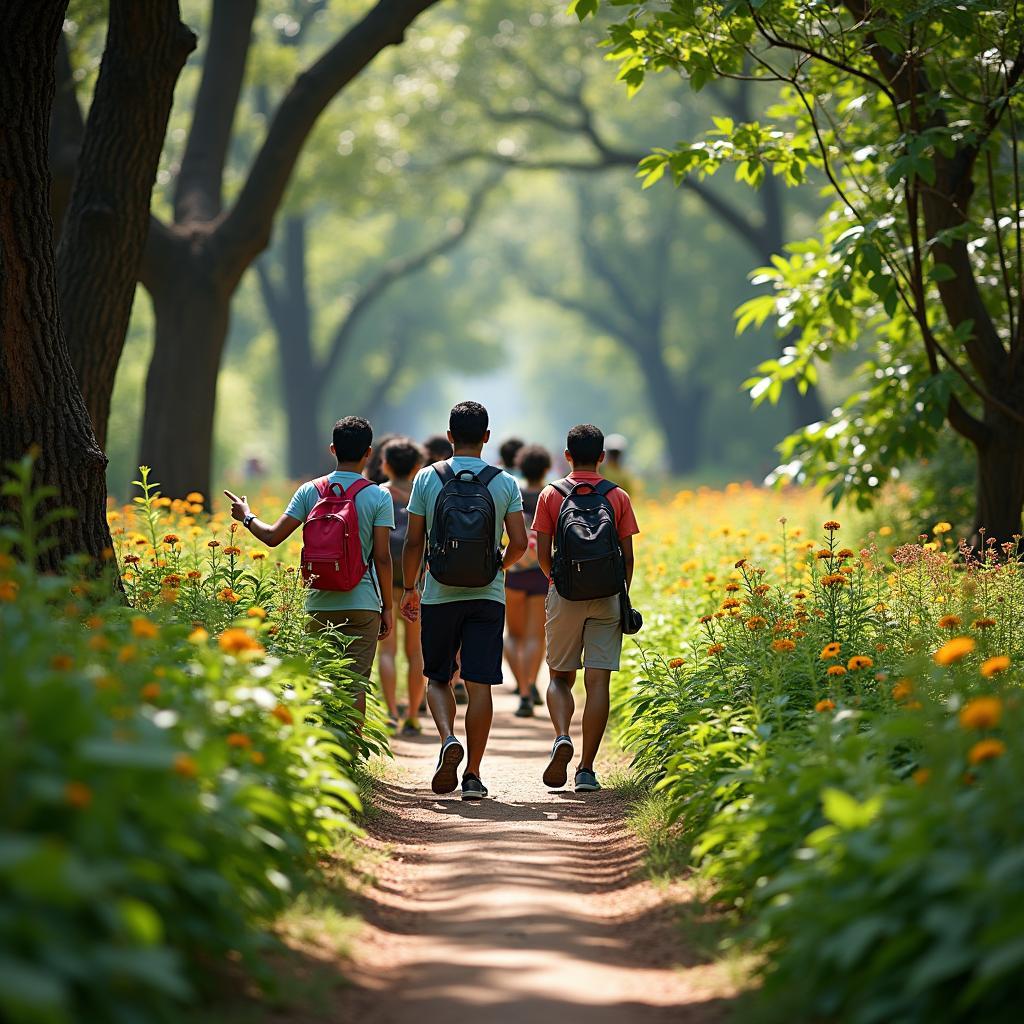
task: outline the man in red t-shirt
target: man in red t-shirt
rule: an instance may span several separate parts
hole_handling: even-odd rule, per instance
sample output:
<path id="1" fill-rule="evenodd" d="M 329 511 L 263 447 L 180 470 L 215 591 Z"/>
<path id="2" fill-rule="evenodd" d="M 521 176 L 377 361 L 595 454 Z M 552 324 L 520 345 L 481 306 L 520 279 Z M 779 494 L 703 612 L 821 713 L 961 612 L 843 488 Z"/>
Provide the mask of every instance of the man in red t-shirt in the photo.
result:
<path id="1" fill-rule="evenodd" d="M 572 690 L 577 670 L 583 668 L 586 699 L 583 721 L 583 750 L 575 776 L 575 789 L 578 793 L 600 790 L 593 764 L 608 721 L 611 672 L 619 669 L 622 640 L 620 595 L 583 601 L 565 600 L 551 584 L 546 600 L 547 659 L 550 677 L 546 702 L 557 735 L 542 779 L 551 789 L 566 785 L 568 765 L 575 751 L 568 733 L 575 708 Z M 604 479 L 597 468 L 605 457 L 603 432 L 592 424 L 575 425 L 568 433 L 565 455 L 573 470 L 566 479 L 570 483 L 599 483 Z M 550 580 L 552 568 L 552 545 L 563 495 L 549 484 L 540 495 L 532 527 L 537 535 L 537 555 L 541 567 Z M 619 486 L 608 493 L 623 553 L 627 589 L 631 581 L 634 562 L 632 537 L 640 532 L 628 494 Z"/>

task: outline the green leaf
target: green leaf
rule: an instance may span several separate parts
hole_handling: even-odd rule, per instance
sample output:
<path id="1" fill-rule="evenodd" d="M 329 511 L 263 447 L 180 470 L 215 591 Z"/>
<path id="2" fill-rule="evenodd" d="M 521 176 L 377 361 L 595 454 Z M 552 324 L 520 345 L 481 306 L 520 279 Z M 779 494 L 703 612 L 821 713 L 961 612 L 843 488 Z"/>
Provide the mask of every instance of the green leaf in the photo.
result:
<path id="1" fill-rule="evenodd" d="M 849 830 L 864 827 L 871 823 L 880 811 L 883 803 L 881 796 L 877 795 L 863 803 L 841 790 L 829 787 L 822 791 L 822 800 L 823 812 L 826 818 L 841 828 Z"/>

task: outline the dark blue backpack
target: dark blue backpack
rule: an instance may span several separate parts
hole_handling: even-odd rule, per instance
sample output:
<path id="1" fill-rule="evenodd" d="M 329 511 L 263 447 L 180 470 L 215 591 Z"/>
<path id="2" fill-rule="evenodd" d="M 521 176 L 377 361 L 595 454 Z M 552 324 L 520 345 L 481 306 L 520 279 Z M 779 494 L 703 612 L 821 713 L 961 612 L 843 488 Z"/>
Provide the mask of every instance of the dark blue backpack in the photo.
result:
<path id="1" fill-rule="evenodd" d="M 443 484 L 436 501 L 430 530 L 427 560 L 429 572 L 438 582 L 451 587 L 484 588 L 493 582 L 501 567 L 501 553 L 496 543 L 496 508 L 488 485 L 501 471 L 491 465 L 477 472 L 467 469 L 456 472 L 448 461 L 432 466 Z"/>
<path id="2" fill-rule="evenodd" d="M 552 579 L 559 595 L 568 600 L 588 600 L 607 597 L 622 593 L 624 589 L 624 561 L 613 508 L 607 496 L 617 485 L 605 479 L 596 484 L 584 482 L 576 483 L 567 478 L 556 481 L 551 485 L 564 496 L 555 528 Z"/>

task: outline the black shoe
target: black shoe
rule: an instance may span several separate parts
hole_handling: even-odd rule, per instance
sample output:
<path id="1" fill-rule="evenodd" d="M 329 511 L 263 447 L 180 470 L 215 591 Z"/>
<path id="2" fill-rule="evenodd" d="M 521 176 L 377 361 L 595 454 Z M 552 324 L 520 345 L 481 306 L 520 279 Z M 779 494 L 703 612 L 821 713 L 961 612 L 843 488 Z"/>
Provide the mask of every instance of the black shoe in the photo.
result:
<path id="1" fill-rule="evenodd" d="M 534 706 L 542 706 L 544 702 L 536 685 L 531 686 L 531 698 Z"/>
<path id="2" fill-rule="evenodd" d="M 567 781 L 567 767 L 573 756 L 574 750 L 571 739 L 567 734 L 556 738 L 552 750 L 550 758 L 542 777 L 543 784 L 553 789 L 564 787 Z"/>
<path id="3" fill-rule="evenodd" d="M 468 703 L 468 694 L 464 683 L 460 681 L 454 685 L 454 693 L 457 705 L 463 705 Z"/>
<path id="4" fill-rule="evenodd" d="M 575 792 L 594 792 L 598 791 L 602 788 L 597 779 L 595 772 L 591 769 L 578 769 L 575 775 Z"/>
<path id="5" fill-rule="evenodd" d="M 516 717 L 525 718 L 534 716 L 534 706 L 531 697 L 527 696 L 522 696 L 520 700 L 518 708 L 514 713 Z"/>
<path id="6" fill-rule="evenodd" d="M 450 736 L 443 744 L 438 759 L 438 764 L 432 779 L 431 787 L 434 793 L 441 794 L 453 792 L 457 788 L 458 782 L 457 769 L 464 756 L 464 750 L 461 744 L 454 736 Z"/>
<path id="7" fill-rule="evenodd" d="M 462 789 L 462 800 L 467 801 L 480 800 L 488 796 L 488 791 L 478 776 L 468 772 L 463 776 Z"/>
<path id="8" fill-rule="evenodd" d="M 424 697 L 421 701 L 417 713 L 421 716 L 426 714 L 428 710 L 426 698 Z"/>

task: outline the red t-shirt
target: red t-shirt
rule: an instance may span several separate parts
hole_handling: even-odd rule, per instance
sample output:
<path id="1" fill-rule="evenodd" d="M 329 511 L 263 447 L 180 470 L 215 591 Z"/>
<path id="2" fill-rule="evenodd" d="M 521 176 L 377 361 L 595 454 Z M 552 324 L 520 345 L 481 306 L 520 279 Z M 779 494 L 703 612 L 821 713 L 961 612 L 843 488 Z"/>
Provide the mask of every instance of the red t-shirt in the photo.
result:
<path id="1" fill-rule="evenodd" d="M 554 536 L 559 512 L 565 496 L 549 484 L 541 493 L 532 526 L 532 530 Z M 618 534 L 621 539 L 638 534 L 639 529 L 629 496 L 621 487 L 616 487 L 606 495 L 613 509 Z M 573 483 L 597 483 L 605 479 L 597 472 L 573 472 L 567 479 Z"/>

